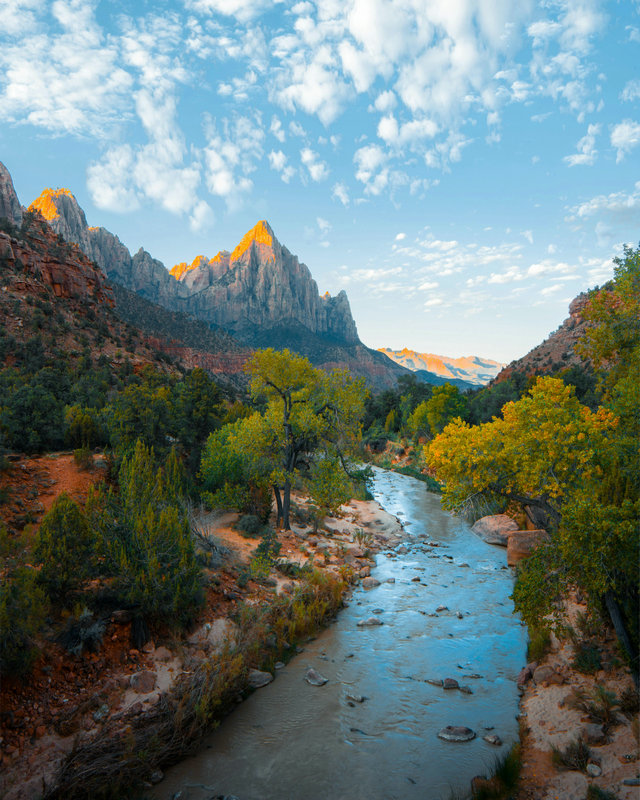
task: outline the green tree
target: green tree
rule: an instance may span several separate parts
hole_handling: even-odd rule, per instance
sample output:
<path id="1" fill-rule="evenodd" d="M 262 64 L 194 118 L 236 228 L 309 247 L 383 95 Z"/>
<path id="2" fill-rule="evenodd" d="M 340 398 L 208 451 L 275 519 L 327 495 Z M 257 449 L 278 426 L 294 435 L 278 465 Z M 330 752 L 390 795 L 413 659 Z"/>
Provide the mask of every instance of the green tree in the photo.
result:
<path id="1" fill-rule="evenodd" d="M 311 498 L 318 508 L 323 517 L 329 512 L 334 513 L 338 510 L 340 506 L 349 501 L 353 493 L 353 486 L 348 476 L 343 470 L 336 456 L 327 455 L 316 462 L 311 469 L 310 478 L 308 484 Z"/>
<path id="2" fill-rule="evenodd" d="M 413 411 L 409 416 L 407 420 L 407 427 L 409 431 L 414 437 L 425 436 L 429 433 L 430 429 L 428 414 L 427 401 L 422 401 Z"/>
<path id="3" fill-rule="evenodd" d="M 347 469 L 346 457 L 360 441 L 360 425 L 364 410 L 364 382 L 360 379 L 353 379 L 347 372 L 337 370 L 329 374 L 314 368 L 307 359 L 289 352 L 267 349 L 255 353 L 245 366 L 251 377 L 251 389 L 254 400 L 262 399 L 267 404 L 261 419 L 261 435 L 256 437 L 255 451 L 272 461 L 271 479 L 277 506 L 278 523 L 289 529 L 290 495 L 292 485 L 297 475 L 307 472 L 320 448 L 336 457 L 343 469 Z"/>
<path id="4" fill-rule="evenodd" d="M 92 574 L 95 564 L 97 542 L 94 532 L 90 527 L 84 513 L 77 503 L 67 493 L 62 493 L 54 502 L 50 510 L 43 519 L 35 538 L 34 549 L 34 557 L 41 566 L 39 580 L 53 600 L 65 602 L 68 598 L 68 594 L 77 588 Z"/>
<path id="5" fill-rule="evenodd" d="M 0 525 L 0 675 L 23 675 L 30 670 L 38 654 L 35 639 L 44 621 L 47 608 L 45 595 L 37 580 L 37 570 L 26 563 L 25 545 L 23 539 L 10 536 L 4 526 Z"/>
<path id="6" fill-rule="evenodd" d="M 442 431 L 449 422 L 457 417 L 463 417 L 466 409 L 467 404 L 466 400 L 457 387 L 451 384 L 447 383 L 441 386 L 434 387 L 431 398 L 426 401 L 426 417 L 432 432 L 435 436 Z"/>

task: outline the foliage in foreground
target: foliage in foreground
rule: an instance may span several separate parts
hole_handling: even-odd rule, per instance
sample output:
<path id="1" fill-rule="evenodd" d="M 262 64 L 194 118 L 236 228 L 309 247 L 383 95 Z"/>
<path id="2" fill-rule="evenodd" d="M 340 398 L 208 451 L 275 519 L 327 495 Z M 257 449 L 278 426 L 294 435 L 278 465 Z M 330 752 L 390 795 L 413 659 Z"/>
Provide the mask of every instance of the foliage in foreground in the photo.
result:
<path id="1" fill-rule="evenodd" d="M 94 738 L 77 746 L 66 759 L 56 776 L 55 783 L 44 794 L 45 800 L 79 800 L 88 796 L 101 800 L 130 796 L 157 768 L 170 765 L 194 749 L 235 704 L 239 693 L 247 691 L 247 673 L 250 668 L 272 669 L 275 661 L 292 653 L 291 644 L 315 632 L 331 618 L 341 605 L 345 584 L 331 576 L 314 571 L 292 597 L 281 596 L 275 599 L 273 605 L 261 608 L 246 606 L 240 609 L 238 619 L 239 631 L 236 645 L 201 663 L 190 673 L 185 673 L 174 688 L 144 715 L 131 715 L 123 720 L 109 721 Z M 277 647 L 267 647 L 266 641 L 274 633 Z M 124 724 L 128 733 L 121 735 Z"/>

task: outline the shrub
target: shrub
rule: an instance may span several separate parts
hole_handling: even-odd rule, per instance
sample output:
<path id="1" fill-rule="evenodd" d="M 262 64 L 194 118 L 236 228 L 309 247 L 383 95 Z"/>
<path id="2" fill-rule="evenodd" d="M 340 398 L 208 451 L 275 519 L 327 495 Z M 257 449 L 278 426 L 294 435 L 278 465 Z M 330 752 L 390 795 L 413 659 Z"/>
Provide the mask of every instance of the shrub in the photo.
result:
<path id="1" fill-rule="evenodd" d="M 627 717 L 632 718 L 636 717 L 640 711 L 640 696 L 638 690 L 634 687 L 629 687 L 624 690 L 620 696 L 619 703 L 620 709 Z"/>
<path id="2" fill-rule="evenodd" d="M 618 800 L 616 795 L 612 792 L 601 788 L 593 784 L 591 784 L 588 788 L 586 800 Z"/>
<path id="3" fill-rule="evenodd" d="M 57 498 L 49 512 L 45 515 L 35 539 L 34 558 L 42 565 L 38 579 L 51 599 L 63 601 L 69 592 L 76 589 L 92 573 L 96 552 L 96 538 L 83 512 L 75 501 L 64 492 Z"/>
<path id="4" fill-rule="evenodd" d="M 552 745 L 552 762 L 559 768 L 581 771 L 585 771 L 591 757 L 591 752 L 589 748 L 580 737 L 573 741 L 563 750 Z"/>
<path id="5" fill-rule="evenodd" d="M 546 627 L 529 626 L 529 641 L 527 647 L 527 655 L 528 661 L 540 661 L 549 651 L 551 641 L 550 636 L 550 632 Z"/>
<path id="6" fill-rule="evenodd" d="M 92 469 L 93 465 L 93 455 L 91 449 L 88 447 L 82 447 L 74 450 L 74 460 L 77 467 L 82 470 L 86 471 Z"/>
<path id="7" fill-rule="evenodd" d="M 2 579 L 0 583 L 0 675 L 24 675 L 30 670 L 39 653 L 34 640 L 44 620 L 46 612 L 46 600 L 44 592 L 38 585 L 36 571 L 24 564 L 24 548 L 22 540 L 10 537 L 5 528 L 0 525 L 0 555 L 2 559 Z"/>
<path id="8" fill-rule="evenodd" d="M 241 516 L 235 526 L 238 531 L 243 535 L 250 538 L 257 538 L 262 531 L 263 525 L 260 519 L 255 514 L 246 514 Z"/>
<path id="9" fill-rule="evenodd" d="M 577 645 L 572 663 L 575 669 L 584 674 L 593 674 L 602 668 L 600 650 L 594 645 L 583 642 Z"/>
<path id="10" fill-rule="evenodd" d="M 69 618 L 64 629 L 58 636 L 56 641 L 73 655 L 79 656 L 85 651 L 94 652 L 98 650 L 102 642 L 106 626 L 105 619 L 97 619 L 87 608 L 83 608 L 78 615 L 74 615 Z"/>

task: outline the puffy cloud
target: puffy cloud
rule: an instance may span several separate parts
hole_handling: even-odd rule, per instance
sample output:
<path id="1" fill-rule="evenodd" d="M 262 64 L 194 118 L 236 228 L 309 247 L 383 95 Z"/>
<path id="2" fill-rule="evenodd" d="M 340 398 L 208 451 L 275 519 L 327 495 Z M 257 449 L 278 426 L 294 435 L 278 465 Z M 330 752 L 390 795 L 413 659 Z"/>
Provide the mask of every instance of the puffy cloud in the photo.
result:
<path id="1" fill-rule="evenodd" d="M 595 146 L 596 137 L 600 132 L 600 124 L 590 124 L 584 137 L 579 140 L 576 147 L 577 153 L 564 157 L 564 161 L 570 166 L 583 165 L 592 165 L 595 161 L 597 153 Z"/>
<path id="2" fill-rule="evenodd" d="M 125 212 L 137 209 L 140 205 L 138 194 L 131 178 L 135 161 L 133 150 L 129 145 L 124 145 L 109 150 L 101 161 L 92 163 L 87 169 L 87 185 L 93 201 L 97 208 L 118 212 Z"/>
<path id="3" fill-rule="evenodd" d="M 310 176 L 313 181 L 318 182 L 325 180 L 329 174 L 329 170 L 327 164 L 323 161 L 321 161 L 318 154 L 309 148 L 304 148 L 300 153 L 301 160 L 302 164 L 306 167 Z"/>
<path id="4" fill-rule="evenodd" d="M 620 95 L 620 99 L 626 102 L 632 102 L 640 99 L 640 80 L 635 79 L 627 82 Z"/>
<path id="5" fill-rule="evenodd" d="M 255 17 L 276 5 L 279 0 L 187 0 L 186 4 L 187 8 L 203 13 L 212 14 L 219 14 L 227 16 L 234 16 L 241 22 L 245 22 Z"/>
<path id="6" fill-rule="evenodd" d="M 618 224 L 637 224 L 640 220 L 640 181 L 635 184 L 634 191 L 629 193 L 621 192 L 611 193 L 607 195 L 597 195 L 590 200 L 569 209 L 570 214 L 568 221 L 574 221 L 603 215 L 615 220 Z"/>
<path id="7" fill-rule="evenodd" d="M 230 208 L 236 208 L 241 204 L 243 195 L 252 190 L 253 184 L 248 176 L 255 170 L 257 161 L 262 157 L 264 134 L 259 115 L 252 117 L 238 116 L 231 120 L 225 118 L 220 127 L 210 118 L 207 124 L 207 144 L 204 150 L 205 176 L 208 189 L 213 194 L 224 198 Z"/>
<path id="8" fill-rule="evenodd" d="M 640 123 L 627 119 L 613 127 L 610 134 L 611 145 L 617 149 L 616 160 L 617 163 L 621 162 L 628 153 L 640 144 Z"/>

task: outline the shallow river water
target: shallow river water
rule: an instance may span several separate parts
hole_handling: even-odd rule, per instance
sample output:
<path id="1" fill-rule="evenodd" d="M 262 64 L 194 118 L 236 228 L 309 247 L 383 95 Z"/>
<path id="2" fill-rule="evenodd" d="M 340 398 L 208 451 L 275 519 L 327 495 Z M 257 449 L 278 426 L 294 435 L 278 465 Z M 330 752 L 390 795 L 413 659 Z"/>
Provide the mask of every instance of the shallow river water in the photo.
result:
<path id="1" fill-rule="evenodd" d="M 497 755 L 505 751 L 518 737 L 516 676 L 525 659 L 525 630 L 512 612 L 512 572 L 506 569 L 506 549 L 484 544 L 464 522 L 442 511 L 439 497 L 426 491 L 423 483 L 402 475 L 376 469 L 373 495 L 389 513 L 399 516 L 406 528 L 406 553 L 396 555 L 392 550 L 378 554 L 374 575 L 382 584 L 369 592 L 359 587 L 334 624 L 277 673 L 275 682 L 251 695 L 207 740 L 199 753 L 168 770 L 164 781 L 154 789 L 154 797 L 168 800 L 180 791 L 180 800 L 200 800 L 230 794 L 241 800 L 393 800 L 447 800 L 455 794 L 466 796 L 472 776 L 488 772 Z M 456 743 L 439 740 L 437 732 L 447 725 L 467 725 L 479 734 L 472 742 Z M 442 689 L 424 681 L 450 677 L 471 688 L 474 694 Z M 308 686 L 303 677 L 310 666 L 330 680 L 323 687 Z M 357 628 L 357 621 L 375 614 L 385 623 L 377 628 Z M 488 728 L 503 740 L 502 748 L 483 741 Z M 367 696 L 365 702 L 349 705 L 347 694 Z M 448 606 L 435 616 L 436 607 Z"/>

